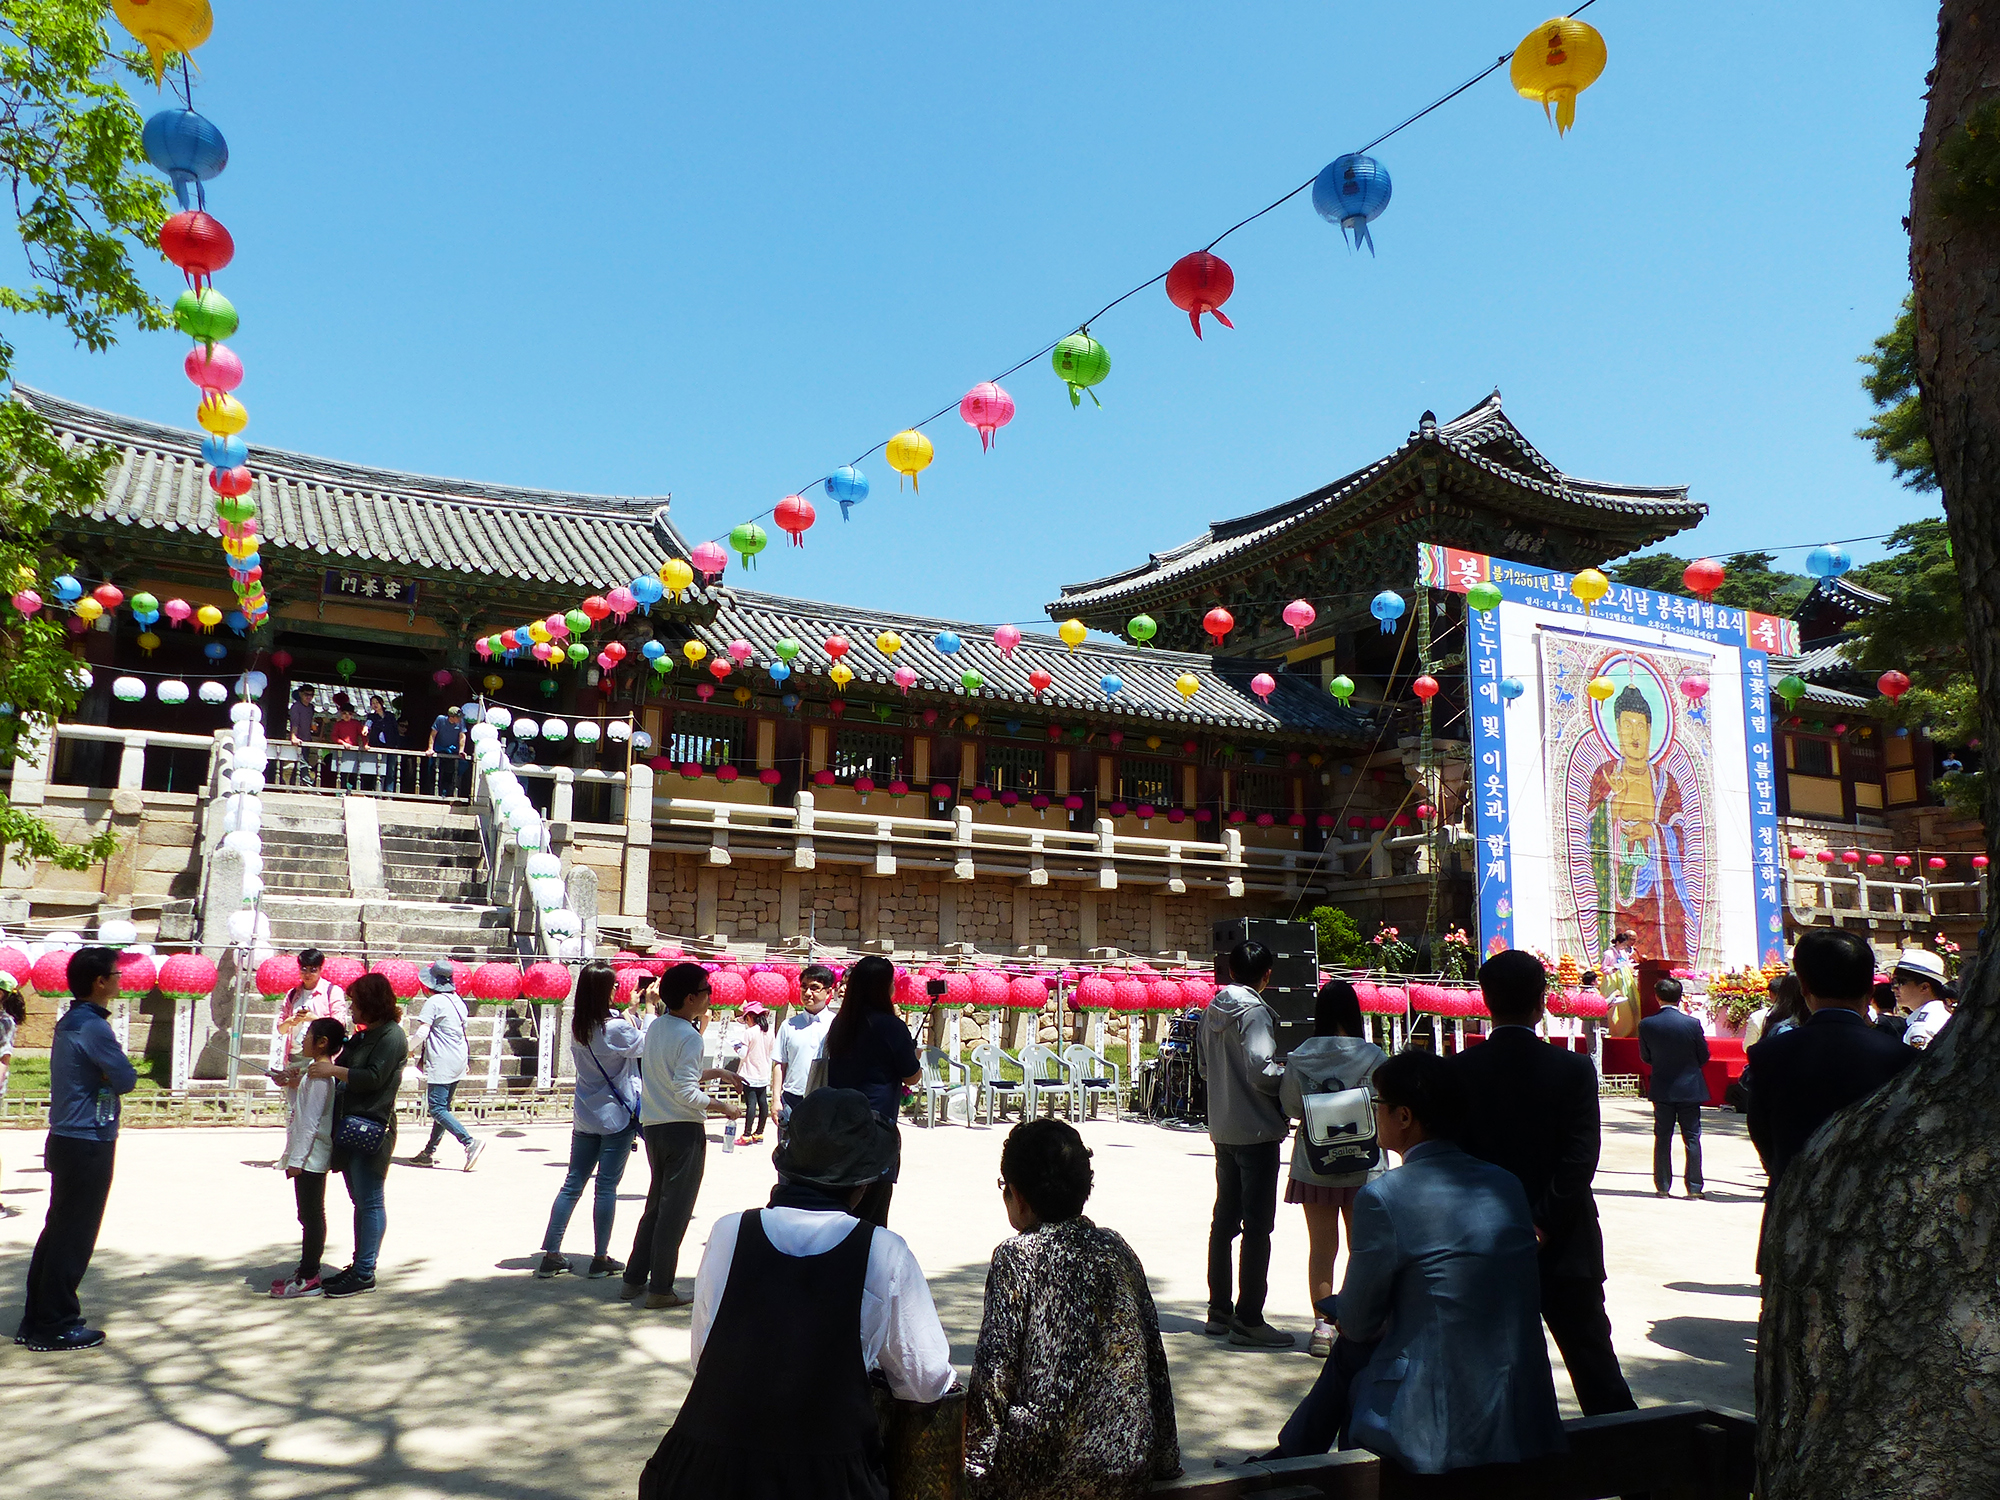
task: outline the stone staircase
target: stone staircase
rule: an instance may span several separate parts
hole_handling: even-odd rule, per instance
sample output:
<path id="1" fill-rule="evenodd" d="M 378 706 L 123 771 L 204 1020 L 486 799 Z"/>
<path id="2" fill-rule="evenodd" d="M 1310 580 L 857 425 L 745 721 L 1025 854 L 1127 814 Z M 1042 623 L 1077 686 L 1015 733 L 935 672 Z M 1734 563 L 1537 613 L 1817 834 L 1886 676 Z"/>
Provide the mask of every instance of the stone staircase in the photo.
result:
<path id="1" fill-rule="evenodd" d="M 345 897 L 349 892 L 345 829 L 337 800 L 295 796 L 279 798 L 267 793 L 265 817 L 261 833 L 264 851 L 264 878 L 268 895 Z"/>

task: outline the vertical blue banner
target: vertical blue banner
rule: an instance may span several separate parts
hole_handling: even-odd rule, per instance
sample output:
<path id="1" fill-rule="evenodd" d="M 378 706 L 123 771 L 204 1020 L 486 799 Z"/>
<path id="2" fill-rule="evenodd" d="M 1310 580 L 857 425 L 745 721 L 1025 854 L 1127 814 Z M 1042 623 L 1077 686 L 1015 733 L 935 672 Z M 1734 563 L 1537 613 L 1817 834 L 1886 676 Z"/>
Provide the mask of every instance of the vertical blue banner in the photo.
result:
<path id="1" fill-rule="evenodd" d="M 1783 884 L 1775 795 L 1776 766 L 1773 743 L 1767 654 L 1759 650 L 1745 650 L 1741 657 L 1750 804 L 1750 831 L 1758 944 L 1761 961 L 1784 961 L 1782 892 Z"/>
<path id="2" fill-rule="evenodd" d="M 1500 690 L 1500 633 L 1498 613 L 1467 610 L 1468 670 L 1470 678 L 1472 779 L 1476 856 L 1474 861 L 1479 927 L 1475 951 L 1486 956 L 1514 946 L 1511 834 L 1506 793 L 1507 767 L 1504 715 L 1507 704 Z"/>

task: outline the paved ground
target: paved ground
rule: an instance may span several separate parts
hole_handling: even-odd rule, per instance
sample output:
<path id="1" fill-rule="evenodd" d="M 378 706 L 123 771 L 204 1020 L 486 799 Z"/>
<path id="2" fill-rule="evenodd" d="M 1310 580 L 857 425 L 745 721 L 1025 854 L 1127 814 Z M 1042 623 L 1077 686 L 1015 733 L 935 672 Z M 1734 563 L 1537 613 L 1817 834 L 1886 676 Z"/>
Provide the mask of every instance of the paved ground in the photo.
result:
<path id="1" fill-rule="evenodd" d="M 86 1311 L 112 1335 L 104 1350 L 54 1358 L 0 1345 L 7 1420 L 0 1423 L 0 1465 L 10 1497 L 75 1500 L 99 1487 L 126 1500 L 195 1495 L 267 1500 L 352 1494 L 383 1500 L 472 1495 L 531 1500 L 626 1494 L 686 1391 L 687 1314 L 643 1312 L 616 1299 L 616 1281 L 535 1281 L 528 1274 L 567 1150 L 564 1129 L 503 1130 L 476 1173 L 394 1169 L 380 1291 L 348 1302 L 274 1303 L 261 1293 L 297 1254 L 288 1185 L 270 1167 L 281 1133 L 267 1130 L 158 1130 L 127 1133 L 97 1259 L 85 1287 Z M 1606 1101 L 1605 1163 L 1596 1182 L 1611 1260 L 1610 1300 L 1618 1348 L 1641 1403 L 1691 1399 L 1748 1409 L 1757 1303 L 1752 1264 L 1762 1176 L 1737 1116 L 1706 1111 L 1710 1201 L 1656 1200 L 1650 1180 L 1650 1115 L 1639 1101 Z M 1211 1168 L 1206 1136 L 1101 1120 L 1086 1127 L 1100 1178 L 1091 1213 L 1132 1241 L 1152 1277 L 1174 1373 L 1184 1451 L 1190 1468 L 1262 1447 L 1320 1366 L 1306 1355 L 1233 1350 L 1200 1334 Z M 989 1249 L 1008 1232 L 995 1187 L 1000 1130 L 905 1130 L 905 1168 L 892 1219 L 924 1263 L 961 1368 L 971 1359 Z M 0 1132 L 0 1201 L 25 1211 L 0 1223 L 0 1322 L 11 1332 L 45 1193 L 37 1132 Z M 682 1270 L 686 1289 L 713 1216 L 762 1201 L 771 1180 L 767 1149 L 722 1153 L 715 1145 Z M 1273 1321 L 1302 1332 L 1308 1327 L 1302 1216 L 1281 1204 L 1274 1258 Z M 614 1253 L 624 1258 L 642 1194 L 643 1155 L 626 1183 Z M 334 1266 L 351 1246 L 343 1189 L 328 1189 Z M 763 1441 L 783 1414 L 745 1412 L 745 1442 Z M 572 1224 L 567 1248 L 588 1255 L 588 1199 Z M 84 1433 L 83 1449 L 52 1454 L 53 1439 Z M 1559 1360 L 1557 1389 L 1574 1412 Z"/>

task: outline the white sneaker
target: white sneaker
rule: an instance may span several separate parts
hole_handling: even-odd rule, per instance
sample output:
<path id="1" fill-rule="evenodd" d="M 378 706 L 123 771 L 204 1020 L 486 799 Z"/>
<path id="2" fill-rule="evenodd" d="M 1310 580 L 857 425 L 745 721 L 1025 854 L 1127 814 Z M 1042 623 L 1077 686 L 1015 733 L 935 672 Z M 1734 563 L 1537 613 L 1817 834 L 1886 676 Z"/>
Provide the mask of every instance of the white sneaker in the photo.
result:
<path id="1" fill-rule="evenodd" d="M 475 1138 L 466 1149 L 466 1162 L 463 1170 L 467 1172 L 472 1171 L 487 1148 L 488 1142 L 481 1138 Z"/>

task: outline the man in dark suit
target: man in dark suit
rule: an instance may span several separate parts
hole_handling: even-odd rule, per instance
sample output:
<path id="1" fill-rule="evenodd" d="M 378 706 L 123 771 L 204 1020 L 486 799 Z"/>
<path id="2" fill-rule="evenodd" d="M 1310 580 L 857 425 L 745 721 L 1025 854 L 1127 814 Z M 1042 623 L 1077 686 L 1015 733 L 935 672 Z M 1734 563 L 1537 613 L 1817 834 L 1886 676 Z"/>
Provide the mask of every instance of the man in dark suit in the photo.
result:
<path id="1" fill-rule="evenodd" d="M 1872 994 L 1875 955 L 1865 939 L 1845 929 L 1814 927 L 1794 947 L 1793 964 L 1810 1012 L 1805 1022 L 1793 1030 L 1760 1041 L 1747 1051 L 1755 1076 L 1748 1113 L 1748 1130 L 1767 1171 L 1766 1216 L 1782 1175 L 1821 1125 L 1842 1109 L 1876 1091 L 1919 1058 L 1917 1051 L 1869 1024 L 1867 1013 Z"/>
<path id="2" fill-rule="evenodd" d="M 1662 1008 L 1639 1024 L 1639 1057 L 1651 1067 L 1649 1094 L 1654 1107 L 1654 1174 L 1657 1197 L 1669 1197 L 1672 1183 L 1672 1140 L 1677 1126 L 1685 1144 L 1685 1179 L 1689 1197 L 1700 1200 L 1704 1192 L 1701 1146 L 1701 1107 L 1709 1098 L 1709 1088 L 1702 1071 L 1710 1056 L 1707 1039 L 1699 1022 L 1678 1008 L 1684 991 L 1680 982 L 1670 978 L 1658 980 L 1653 988 Z"/>
<path id="3" fill-rule="evenodd" d="M 1526 1191 L 1538 1240 L 1541 1313 L 1562 1355 L 1583 1413 L 1593 1416 L 1636 1407 L 1613 1348 L 1602 1286 L 1606 1275 L 1600 1226 L 1591 1186 L 1601 1146 L 1597 1072 L 1587 1057 L 1550 1046 L 1533 1031 L 1542 1016 L 1548 977 L 1539 959 L 1512 949 L 1488 959 L 1477 974 L 1496 1029 L 1479 1045 L 1450 1059 L 1464 1097 L 1466 1123 L 1461 1143 L 1468 1152 L 1511 1171 Z"/>

